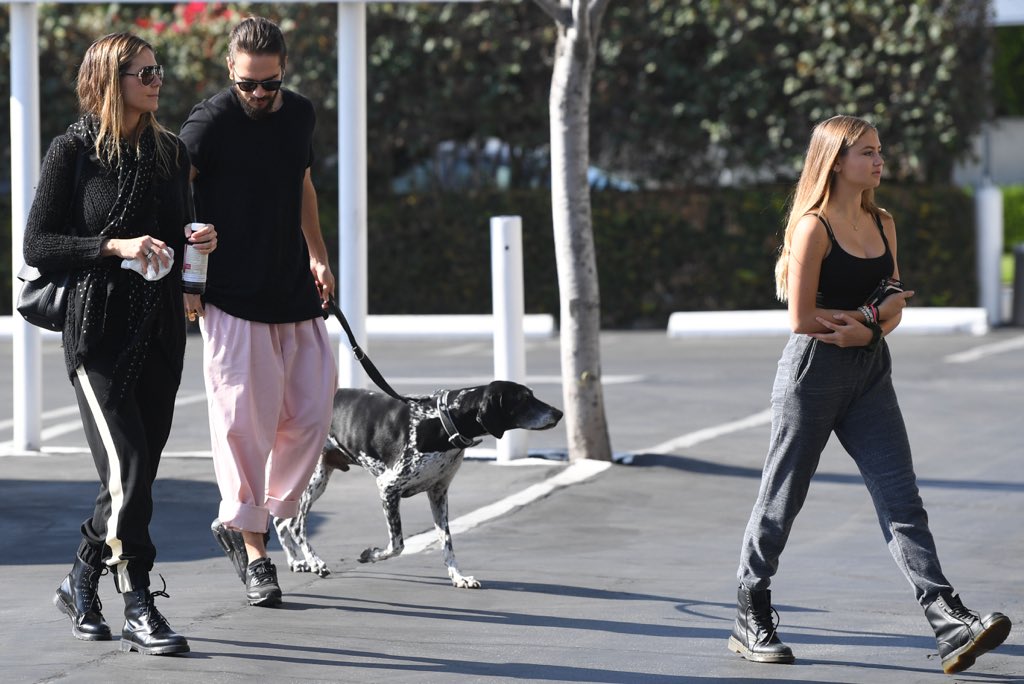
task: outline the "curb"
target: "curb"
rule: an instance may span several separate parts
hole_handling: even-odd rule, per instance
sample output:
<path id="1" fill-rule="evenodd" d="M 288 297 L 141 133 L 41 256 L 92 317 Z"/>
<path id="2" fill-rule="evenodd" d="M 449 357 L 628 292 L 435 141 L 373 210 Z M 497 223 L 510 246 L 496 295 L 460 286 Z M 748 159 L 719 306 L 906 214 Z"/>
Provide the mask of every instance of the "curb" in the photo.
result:
<path id="1" fill-rule="evenodd" d="M 753 335 L 789 335 L 791 330 L 786 309 L 721 312 L 678 312 L 671 314 L 668 325 L 668 336 L 672 338 Z M 917 308 L 909 307 L 904 310 L 903 318 L 898 329 L 901 334 L 940 334 L 959 333 L 975 335 L 983 335 L 989 332 L 986 310 L 982 308 L 928 307 Z"/>

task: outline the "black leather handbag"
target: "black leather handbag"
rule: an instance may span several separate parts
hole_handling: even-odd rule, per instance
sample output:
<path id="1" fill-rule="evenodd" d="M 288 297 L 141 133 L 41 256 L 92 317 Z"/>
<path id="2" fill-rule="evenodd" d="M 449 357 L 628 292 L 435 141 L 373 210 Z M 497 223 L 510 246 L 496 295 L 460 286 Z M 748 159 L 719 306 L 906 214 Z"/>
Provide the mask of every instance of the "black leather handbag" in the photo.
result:
<path id="1" fill-rule="evenodd" d="M 33 267 L 24 265 L 18 274 L 18 278 L 23 281 L 16 308 L 26 321 L 36 326 L 53 331 L 61 331 L 64 325 L 70 288 L 74 286 L 71 271 L 61 270 L 44 273 Z"/>
<path id="2" fill-rule="evenodd" d="M 53 331 L 61 331 L 65 323 L 68 299 L 74 283 L 74 270 L 57 270 L 44 273 L 33 267 L 24 264 L 17 276 L 23 283 L 18 299 L 16 308 L 19 314 L 33 325 Z M 77 150 L 76 168 L 69 217 L 77 194 L 84 156 L 81 150 Z"/>

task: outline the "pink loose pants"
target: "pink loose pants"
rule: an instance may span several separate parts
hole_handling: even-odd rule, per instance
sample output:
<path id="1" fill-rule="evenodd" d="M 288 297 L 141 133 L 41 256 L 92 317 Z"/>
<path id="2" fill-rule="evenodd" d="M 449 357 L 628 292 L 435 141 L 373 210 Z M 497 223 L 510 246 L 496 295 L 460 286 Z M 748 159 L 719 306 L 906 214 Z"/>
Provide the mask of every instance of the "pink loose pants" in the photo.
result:
<path id="1" fill-rule="evenodd" d="M 247 531 L 266 532 L 270 515 L 288 519 L 297 515 L 299 500 L 310 479 L 328 433 L 337 378 L 335 359 L 323 319 L 319 318 L 293 323 L 267 324 L 240 319 L 208 304 L 201 325 L 204 342 L 204 365 L 214 466 L 221 496 L 218 519 L 227 526 Z"/>

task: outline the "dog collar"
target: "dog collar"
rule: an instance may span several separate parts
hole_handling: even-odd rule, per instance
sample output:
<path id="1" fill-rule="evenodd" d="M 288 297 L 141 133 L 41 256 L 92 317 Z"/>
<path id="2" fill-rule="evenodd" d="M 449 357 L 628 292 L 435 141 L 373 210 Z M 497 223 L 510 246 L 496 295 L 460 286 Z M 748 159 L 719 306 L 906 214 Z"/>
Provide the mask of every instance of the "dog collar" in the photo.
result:
<path id="1" fill-rule="evenodd" d="M 466 437 L 460 434 L 449 412 L 448 401 L 449 390 L 443 390 L 437 396 L 437 407 L 442 426 L 448 436 L 450 442 L 454 447 L 462 449 L 479 445 L 482 440 L 478 439 L 474 440 Z"/>

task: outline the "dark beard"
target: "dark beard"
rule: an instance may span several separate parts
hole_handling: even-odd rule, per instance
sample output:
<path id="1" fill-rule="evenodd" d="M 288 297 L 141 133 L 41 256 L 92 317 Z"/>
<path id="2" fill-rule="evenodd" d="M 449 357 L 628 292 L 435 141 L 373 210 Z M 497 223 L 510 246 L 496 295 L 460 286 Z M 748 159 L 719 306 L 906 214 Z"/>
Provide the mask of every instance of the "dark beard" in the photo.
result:
<path id="1" fill-rule="evenodd" d="M 244 112 L 250 119 L 257 120 L 263 120 L 268 118 L 273 112 L 273 103 L 277 96 L 276 92 L 271 99 L 269 106 L 262 108 L 256 108 L 249 104 L 246 98 L 239 93 L 237 99 Z"/>

